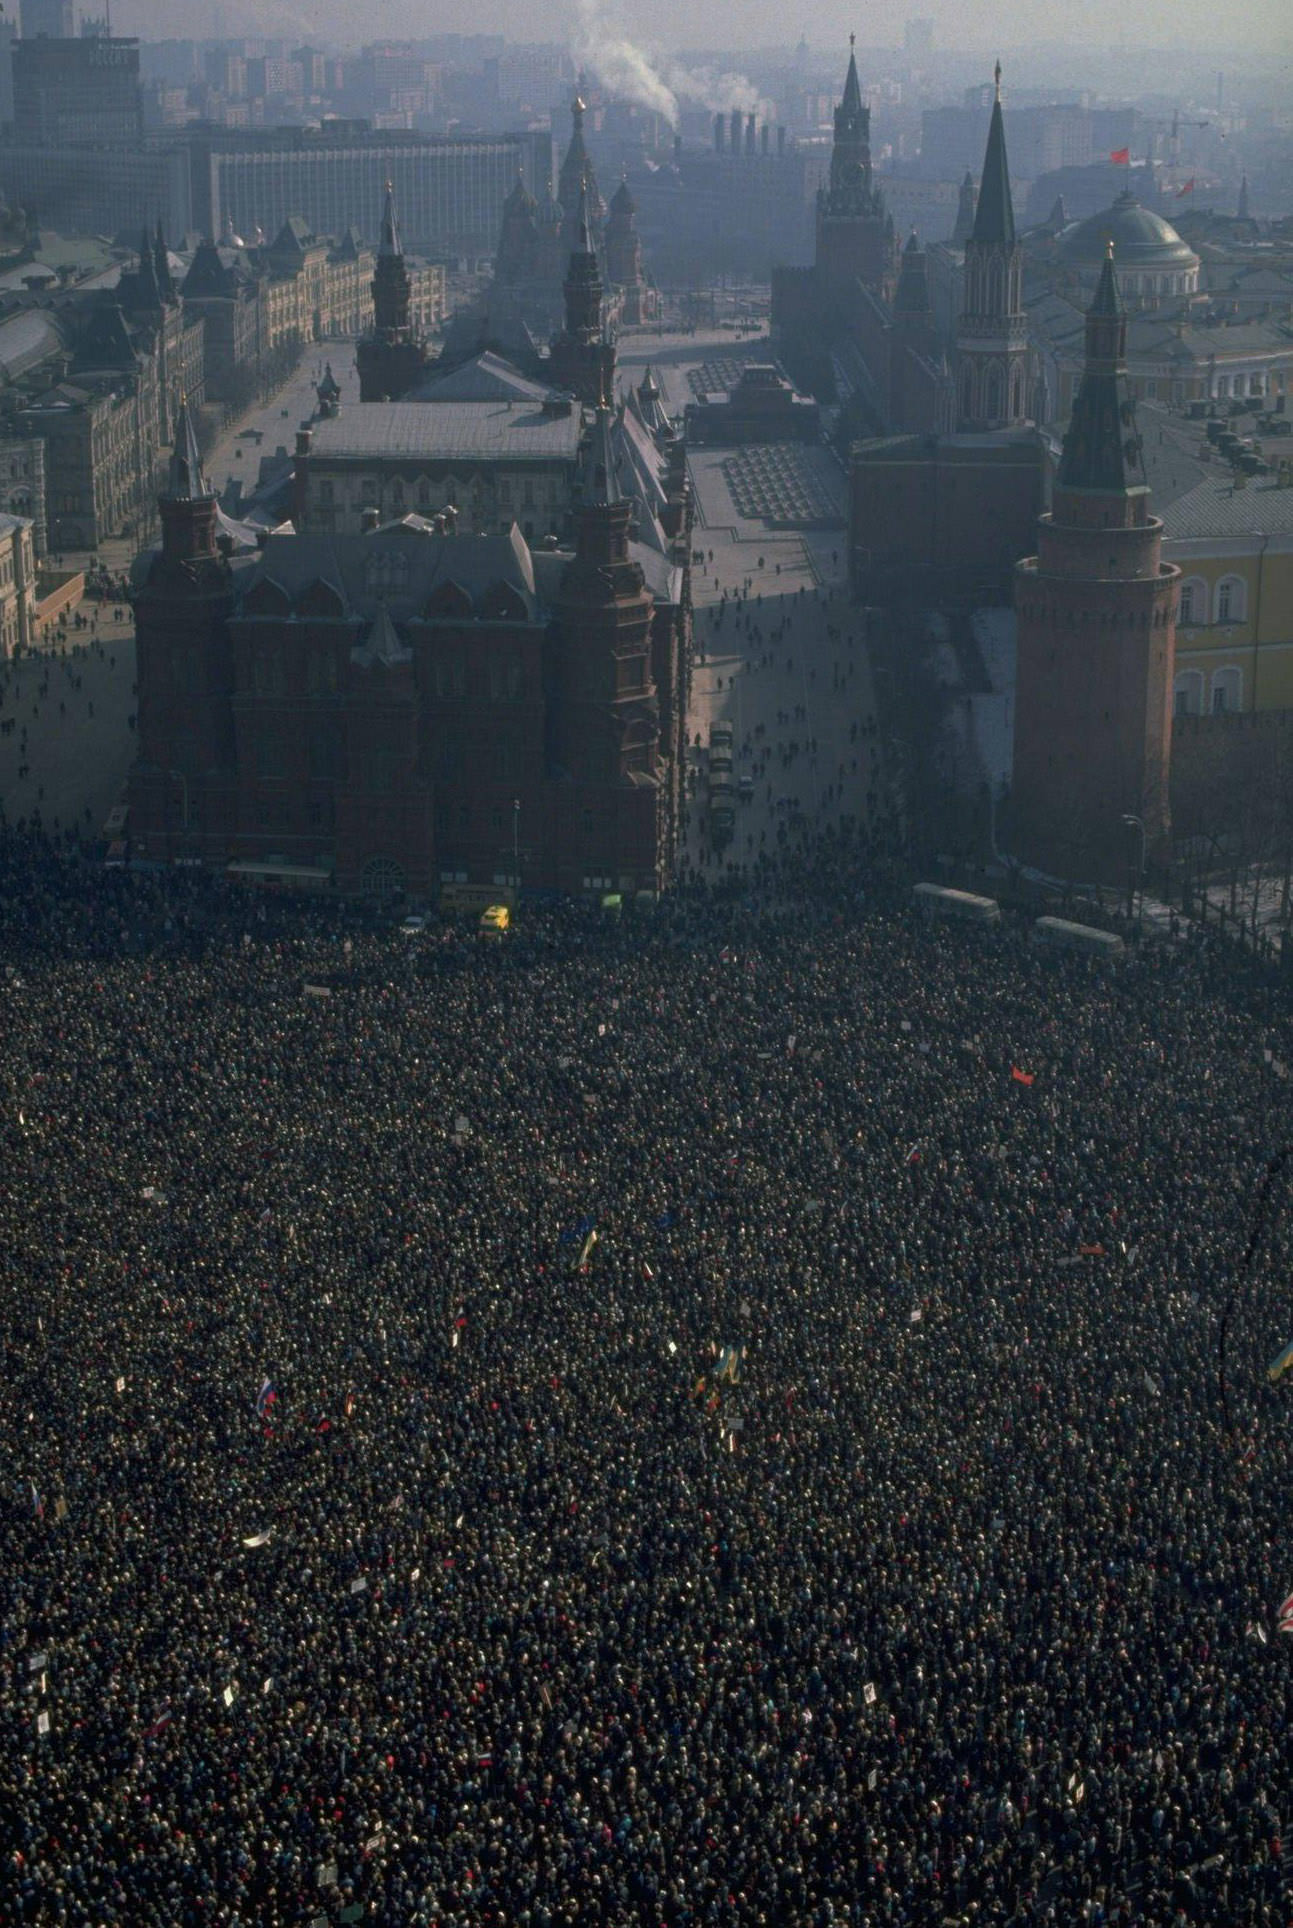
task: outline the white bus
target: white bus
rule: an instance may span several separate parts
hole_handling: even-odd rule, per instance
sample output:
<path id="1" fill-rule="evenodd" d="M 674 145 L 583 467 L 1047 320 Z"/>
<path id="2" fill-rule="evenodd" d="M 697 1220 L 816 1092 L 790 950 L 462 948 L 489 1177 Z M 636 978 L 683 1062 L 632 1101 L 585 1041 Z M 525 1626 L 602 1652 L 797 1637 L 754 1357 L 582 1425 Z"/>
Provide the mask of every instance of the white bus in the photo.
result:
<path id="1" fill-rule="evenodd" d="M 927 918 L 953 918 L 986 925 L 999 923 L 1001 915 L 999 905 L 994 899 L 922 881 L 913 887 L 913 899 L 918 910 Z"/>
<path id="2" fill-rule="evenodd" d="M 1098 959 L 1113 962 L 1123 957 L 1126 948 L 1122 937 L 1115 933 L 1053 916 L 1044 916 L 1036 920 L 1033 929 L 1033 942 L 1042 947 L 1075 951 Z"/>

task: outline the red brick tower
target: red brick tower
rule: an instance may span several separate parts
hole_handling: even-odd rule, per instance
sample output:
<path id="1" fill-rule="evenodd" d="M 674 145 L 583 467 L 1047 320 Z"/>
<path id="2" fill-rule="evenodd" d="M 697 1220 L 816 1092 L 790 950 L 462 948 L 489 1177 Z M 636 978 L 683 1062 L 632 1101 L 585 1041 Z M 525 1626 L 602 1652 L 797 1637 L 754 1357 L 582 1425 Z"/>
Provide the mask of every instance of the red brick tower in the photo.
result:
<path id="1" fill-rule="evenodd" d="M 552 658 L 549 763 L 558 781 L 556 848 L 564 854 L 560 888 L 579 890 L 589 876 L 619 880 L 625 876 L 665 880 L 670 860 L 664 845 L 667 814 L 661 767 L 659 707 L 651 665 L 653 598 L 629 549 L 632 505 L 622 497 L 616 478 L 608 408 L 600 407 L 583 464 L 575 556 L 565 572 L 558 596 Z"/>
<path id="2" fill-rule="evenodd" d="M 205 480 L 188 406 L 182 399 L 177 411 L 174 443 L 165 490 L 158 498 L 163 538 L 135 599 L 138 699 L 138 753 L 130 778 L 131 830 L 143 852 L 156 858 L 198 854 L 220 842 L 231 806 L 234 757 L 231 700 L 233 677 L 226 622 L 234 598 L 230 568 L 218 547 L 218 504 Z"/>
<path id="3" fill-rule="evenodd" d="M 1038 554 L 1017 564 L 1018 655 L 1012 816 L 1014 849 L 1022 859 L 1050 874 L 1080 881 L 1122 881 L 1133 856 L 1138 819 L 1149 858 L 1163 851 L 1169 832 L 1168 788 L 1178 568 L 1161 560 L 1161 521 L 1151 515 L 1141 442 L 1126 377 L 1126 321 L 1116 286 L 1111 250 L 1086 321 L 1085 368 L 1064 442 L 1050 513 L 1038 520 Z"/>
<path id="4" fill-rule="evenodd" d="M 887 217 L 881 192 L 874 186 L 870 146 L 870 110 L 862 101 L 852 37 L 843 98 L 834 112 L 834 135 L 828 184 L 819 190 L 817 198 L 815 262 L 818 276 L 829 292 L 846 293 L 857 280 L 887 299 L 892 291 L 896 269 L 896 245 L 891 218 Z"/>
<path id="5" fill-rule="evenodd" d="M 396 220 L 392 188 L 388 181 L 372 289 L 374 309 L 374 329 L 356 344 L 356 363 L 360 377 L 360 402 L 401 399 L 427 366 L 427 345 L 413 329 L 411 314 L 411 284 Z"/>
<path id="6" fill-rule="evenodd" d="M 615 346 L 605 338 L 602 315 L 602 281 L 589 227 L 587 192 L 580 188 L 576 244 L 571 253 L 564 286 L 565 326 L 551 344 L 549 371 L 553 383 L 564 388 L 591 407 L 609 399 L 614 376 Z"/>

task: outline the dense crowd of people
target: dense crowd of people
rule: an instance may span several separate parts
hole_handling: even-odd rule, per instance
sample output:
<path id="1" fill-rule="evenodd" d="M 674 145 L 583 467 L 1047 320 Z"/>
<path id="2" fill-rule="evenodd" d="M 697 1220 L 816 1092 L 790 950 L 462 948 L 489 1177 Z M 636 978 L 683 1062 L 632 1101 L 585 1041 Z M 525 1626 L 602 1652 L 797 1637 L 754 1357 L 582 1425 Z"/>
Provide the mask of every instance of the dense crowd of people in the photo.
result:
<path id="1" fill-rule="evenodd" d="M 96 870 L 69 850 L 9 832 L 0 843 L 5 1254 L 0 1389 L 0 1921 L 132 1928 L 363 1921 L 394 1928 L 582 1926 L 1286 1925 L 1291 1657 L 1276 1618 L 1293 1585 L 1288 1392 L 1264 1367 L 1289 1336 L 1287 1178 L 1289 1008 L 1285 992 L 1198 942 L 1147 950 L 1116 971 L 1030 949 L 1021 933 L 922 924 L 861 842 L 842 833 L 738 900 L 697 889 L 621 924 L 569 907 L 525 905 L 504 943 L 434 924 L 417 937 L 351 908 L 237 898 L 206 879 Z"/>

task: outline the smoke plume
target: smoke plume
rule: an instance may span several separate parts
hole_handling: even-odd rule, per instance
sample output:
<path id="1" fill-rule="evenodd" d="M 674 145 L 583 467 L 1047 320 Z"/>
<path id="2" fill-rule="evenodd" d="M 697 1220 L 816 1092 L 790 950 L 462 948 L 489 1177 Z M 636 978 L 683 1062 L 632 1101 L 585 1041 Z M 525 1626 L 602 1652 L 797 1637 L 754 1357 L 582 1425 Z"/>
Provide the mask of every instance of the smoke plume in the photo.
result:
<path id="1" fill-rule="evenodd" d="M 577 28 L 573 50 L 576 61 L 593 74 L 606 89 L 618 97 L 635 103 L 662 115 L 673 125 L 677 120 L 677 100 L 644 52 L 627 39 L 615 33 L 602 16 L 599 0 L 577 0 Z"/>
<path id="2" fill-rule="evenodd" d="M 714 112 L 760 112 L 769 119 L 772 110 L 745 75 L 704 67 L 692 69 L 673 61 L 663 73 L 652 57 L 610 26 L 603 12 L 603 0 L 577 0 L 577 28 L 572 51 L 577 62 L 592 74 L 611 94 L 659 113 L 676 126 L 679 100 L 697 103 Z"/>

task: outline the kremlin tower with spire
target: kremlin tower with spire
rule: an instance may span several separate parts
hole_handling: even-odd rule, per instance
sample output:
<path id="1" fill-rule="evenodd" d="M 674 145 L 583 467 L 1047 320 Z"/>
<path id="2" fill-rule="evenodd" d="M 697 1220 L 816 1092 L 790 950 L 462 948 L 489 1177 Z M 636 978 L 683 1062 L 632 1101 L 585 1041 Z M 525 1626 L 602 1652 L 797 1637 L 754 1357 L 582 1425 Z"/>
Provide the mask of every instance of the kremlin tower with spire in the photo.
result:
<path id="1" fill-rule="evenodd" d="M 1117 286 L 1111 245 L 1085 327 L 1085 364 L 1054 485 L 1051 511 L 1038 520 L 1038 552 L 1017 564 L 1015 587 L 1018 654 L 1010 844 L 1017 856 L 1050 875 L 1083 882 L 1121 882 L 1142 847 L 1149 862 L 1166 847 L 1169 829 L 1168 790 L 1178 568 L 1162 561 L 1162 522 L 1150 513 L 1150 494 L 1126 367 L 1127 324 Z"/>
<path id="2" fill-rule="evenodd" d="M 615 365 L 615 349 L 603 326 L 601 275 L 589 228 L 587 185 L 581 186 L 575 229 L 576 236 L 564 285 L 565 324 L 561 332 L 553 339 L 548 365 L 549 379 L 591 407 L 610 401 Z"/>
<path id="3" fill-rule="evenodd" d="M 130 777 L 131 825 L 144 847 L 165 855 L 203 854 L 227 827 L 228 777 L 235 759 L 230 701 L 233 681 L 226 623 L 234 601 L 230 564 L 221 544 L 218 502 L 204 475 L 189 405 L 181 398 L 176 412 L 174 445 L 159 502 L 162 538 L 135 593 L 138 704 L 138 755 Z"/>
<path id="4" fill-rule="evenodd" d="M 1018 426 L 1028 417 L 1028 336 L 1023 304 L 1023 250 L 1016 231 L 1007 158 L 1001 99 L 1001 66 L 995 68 L 995 95 L 973 226 L 965 243 L 963 302 L 956 343 L 957 427 L 971 432 Z"/>
<path id="5" fill-rule="evenodd" d="M 374 327 L 356 345 L 361 402 L 398 400 L 414 385 L 429 363 L 427 344 L 413 329 L 411 318 L 412 289 L 397 224 L 392 187 L 387 183 L 373 286 Z"/>

